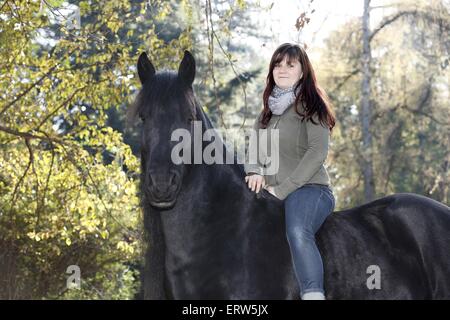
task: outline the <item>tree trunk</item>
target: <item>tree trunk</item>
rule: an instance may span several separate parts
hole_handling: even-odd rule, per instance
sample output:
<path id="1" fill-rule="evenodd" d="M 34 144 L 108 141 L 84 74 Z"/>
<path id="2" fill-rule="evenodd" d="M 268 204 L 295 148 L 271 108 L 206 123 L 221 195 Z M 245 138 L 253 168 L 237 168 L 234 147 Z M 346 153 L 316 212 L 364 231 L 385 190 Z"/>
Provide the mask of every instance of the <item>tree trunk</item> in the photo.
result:
<path id="1" fill-rule="evenodd" d="M 375 188 L 373 172 L 372 147 L 372 138 L 370 130 L 371 117 L 370 100 L 370 82 L 371 78 L 370 69 L 371 56 L 370 45 L 370 32 L 369 28 L 370 14 L 370 0 L 364 0 L 363 27 L 363 43 L 362 66 L 363 71 L 362 90 L 360 119 L 362 127 L 363 151 L 363 163 L 362 163 L 364 183 L 364 197 L 366 202 L 373 200 L 375 195 Z"/>

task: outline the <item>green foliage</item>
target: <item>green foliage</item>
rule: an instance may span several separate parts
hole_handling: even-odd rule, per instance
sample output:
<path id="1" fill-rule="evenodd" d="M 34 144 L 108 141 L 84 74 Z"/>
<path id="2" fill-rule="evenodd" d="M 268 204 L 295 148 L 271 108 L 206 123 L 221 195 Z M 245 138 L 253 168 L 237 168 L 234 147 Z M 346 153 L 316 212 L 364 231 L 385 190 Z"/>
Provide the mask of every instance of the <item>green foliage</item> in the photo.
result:
<path id="1" fill-rule="evenodd" d="M 181 48 L 190 47 L 189 34 L 182 32 L 167 45 L 155 35 L 155 22 L 163 20 L 170 10 L 165 2 L 153 1 L 150 9 L 147 1 L 75 1 L 81 11 L 81 28 L 69 28 L 65 20 L 60 23 L 55 22 L 55 17 L 66 14 L 61 11 L 62 1 L 22 1 L 7 2 L 1 5 L 0 38 L 2 45 L 0 49 L 0 186 L 0 250 L 2 257 L 0 264 L 0 298 L 29 298 L 73 298 L 126 299 L 133 298 L 138 286 L 142 238 L 141 213 L 138 196 L 139 161 L 128 144 L 124 143 L 124 133 L 109 127 L 108 113 L 110 109 L 123 110 L 131 101 L 139 85 L 135 69 L 138 54 L 145 49 L 166 61 L 182 54 Z M 69 265 L 78 265 L 81 270 L 82 290 L 66 290 L 66 270 Z"/>

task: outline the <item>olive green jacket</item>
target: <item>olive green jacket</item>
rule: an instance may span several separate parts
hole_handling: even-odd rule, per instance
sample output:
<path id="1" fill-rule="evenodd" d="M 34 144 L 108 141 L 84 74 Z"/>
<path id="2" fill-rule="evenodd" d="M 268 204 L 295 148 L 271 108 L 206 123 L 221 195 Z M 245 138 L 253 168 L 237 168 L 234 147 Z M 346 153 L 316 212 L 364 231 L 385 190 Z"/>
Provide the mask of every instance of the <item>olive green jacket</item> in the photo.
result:
<path id="1" fill-rule="evenodd" d="M 268 142 L 259 144 L 259 136 L 255 135 L 250 138 L 249 145 L 249 150 L 256 148 L 261 155 L 256 163 L 250 163 L 250 161 L 244 163 L 244 169 L 247 174 L 256 173 L 264 176 L 266 184 L 274 187 L 274 191 L 277 197 L 282 200 L 286 198 L 290 193 L 308 183 L 313 183 L 326 185 L 330 186 L 330 179 L 324 164 L 328 154 L 330 136 L 329 129 L 321 125 L 316 114 L 312 117 L 317 124 L 316 125 L 309 121 L 301 121 L 301 116 L 296 113 L 293 102 L 281 115 L 272 115 L 270 120 L 266 129 L 259 128 L 259 123 L 261 115 L 256 119 L 252 128 L 261 134 L 265 129 L 268 136 Z M 270 153 L 270 141 L 271 129 L 278 129 L 279 135 L 278 156 L 278 170 L 274 174 L 273 170 L 267 175 L 267 167 L 274 158 Z"/>

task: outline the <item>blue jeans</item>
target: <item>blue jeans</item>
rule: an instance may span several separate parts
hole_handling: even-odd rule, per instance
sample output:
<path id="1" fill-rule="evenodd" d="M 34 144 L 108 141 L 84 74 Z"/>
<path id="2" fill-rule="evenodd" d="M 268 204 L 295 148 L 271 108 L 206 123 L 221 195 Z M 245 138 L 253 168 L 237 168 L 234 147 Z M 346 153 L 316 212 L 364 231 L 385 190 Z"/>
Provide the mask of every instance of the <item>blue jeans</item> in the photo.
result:
<path id="1" fill-rule="evenodd" d="M 321 292 L 325 294 L 323 286 L 323 264 L 320 253 L 316 245 L 315 239 L 315 235 L 325 220 L 333 211 L 335 207 L 335 200 L 332 189 L 329 186 L 316 184 L 306 184 L 287 196 L 284 202 L 285 210 L 286 234 L 290 249 L 295 273 L 300 289 L 300 294 L 302 295 L 308 292 Z"/>

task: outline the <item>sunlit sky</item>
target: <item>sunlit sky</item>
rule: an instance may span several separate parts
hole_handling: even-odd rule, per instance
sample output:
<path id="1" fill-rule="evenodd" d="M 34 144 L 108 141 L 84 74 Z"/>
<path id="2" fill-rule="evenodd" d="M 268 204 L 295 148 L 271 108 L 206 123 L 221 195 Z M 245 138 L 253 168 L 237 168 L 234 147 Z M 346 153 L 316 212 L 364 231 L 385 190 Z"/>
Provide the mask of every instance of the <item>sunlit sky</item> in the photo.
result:
<path id="1" fill-rule="evenodd" d="M 338 28 L 349 19 L 362 16 L 364 4 L 364 0 L 343 0 L 339 1 L 327 0 L 314 0 L 311 4 L 309 0 L 283 0 L 279 1 L 267 0 L 261 0 L 261 5 L 268 6 L 274 2 L 273 8 L 268 11 L 263 13 L 259 12 L 251 18 L 258 22 L 264 33 L 272 35 L 272 42 L 264 44 L 259 41 L 253 41 L 252 45 L 268 58 L 279 44 L 286 42 L 306 43 L 312 51 L 321 46 L 324 38 L 326 38 L 329 32 Z M 305 11 L 310 12 L 313 8 L 316 11 L 308 16 L 312 18 L 300 34 L 296 29 L 295 24 L 296 20 L 300 13 Z M 371 11 L 371 27 L 373 28 L 380 20 L 385 15 L 389 12 L 390 8 L 379 8 Z M 372 0 L 370 5 L 377 7 L 389 2 L 385 0 Z"/>

